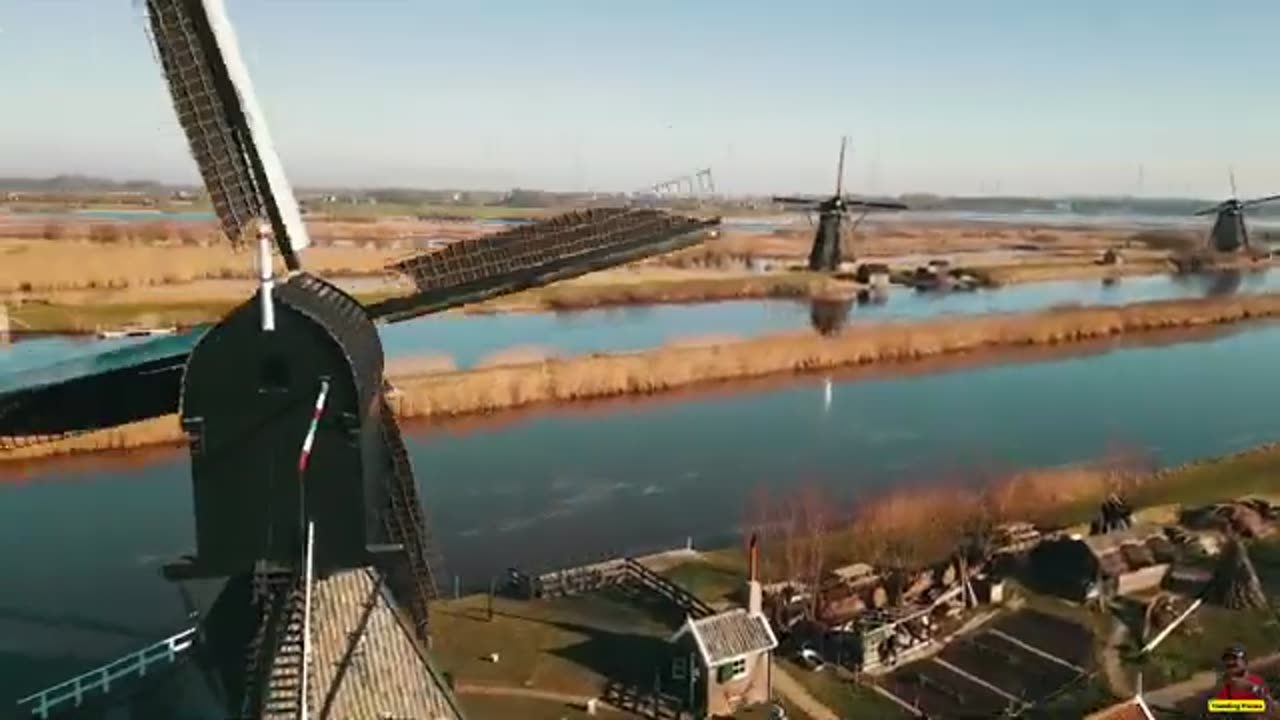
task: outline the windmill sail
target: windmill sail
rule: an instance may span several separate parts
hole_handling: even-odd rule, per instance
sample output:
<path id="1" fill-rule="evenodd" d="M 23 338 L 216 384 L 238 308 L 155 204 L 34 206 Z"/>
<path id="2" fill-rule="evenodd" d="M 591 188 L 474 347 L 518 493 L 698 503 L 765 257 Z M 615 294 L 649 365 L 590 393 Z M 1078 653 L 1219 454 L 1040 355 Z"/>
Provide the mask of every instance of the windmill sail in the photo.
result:
<path id="1" fill-rule="evenodd" d="M 367 308 L 373 316 L 397 321 L 581 275 L 658 254 L 677 250 L 702 241 L 708 229 L 719 220 L 700 220 L 648 209 L 597 208 L 569 213 L 539 223 L 517 227 L 497 234 L 453 243 L 443 249 L 406 258 L 391 265 L 391 269 L 411 277 L 418 291 L 411 295 L 384 301 Z"/>
<path id="2" fill-rule="evenodd" d="M 183 0 L 179 2 L 146 1 L 149 28 L 177 114 L 225 235 L 237 245 L 256 232 L 259 222 L 270 221 L 278 248 L 290 269 L 298 268 L 297 253 L 310 244 L 294 195 L 281 167 L 239 51 L 237 40 L 221 0 Z"/>

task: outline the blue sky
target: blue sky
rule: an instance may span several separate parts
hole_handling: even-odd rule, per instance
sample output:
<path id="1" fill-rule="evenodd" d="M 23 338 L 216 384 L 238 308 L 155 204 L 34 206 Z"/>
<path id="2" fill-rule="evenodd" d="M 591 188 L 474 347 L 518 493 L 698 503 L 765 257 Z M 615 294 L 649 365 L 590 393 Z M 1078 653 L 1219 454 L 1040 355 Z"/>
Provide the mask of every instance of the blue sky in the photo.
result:
<path id="1" fill-rule="evenodd" d="M 852 135 L 849 186 L 861 192 L 1084 194 L 1223 195 L 1228 166 L 1234 166 L 1242 194 L 1280 191 L 1280 93 L 1266 91 L 1280 74 L 1280 55 L 1273 48 L 1280 21 L 1280 2 L 1241 0 L 1217 10 L 1204 0 L 830 0 L 648 0 L 636 4 L 605 0 L 226 0 L 287 172 L 295 184 L 399 185 L 629 190 L 710 164 L 722 189 L 731 192 L 822 191 L 832 187 L 839 135 Z M 145 36 L 140 3 L 133 0 L 0 0 L 0 89 L 0 175 L 43 175 L 72 172 L 179 180 L 196 177 Z"/>

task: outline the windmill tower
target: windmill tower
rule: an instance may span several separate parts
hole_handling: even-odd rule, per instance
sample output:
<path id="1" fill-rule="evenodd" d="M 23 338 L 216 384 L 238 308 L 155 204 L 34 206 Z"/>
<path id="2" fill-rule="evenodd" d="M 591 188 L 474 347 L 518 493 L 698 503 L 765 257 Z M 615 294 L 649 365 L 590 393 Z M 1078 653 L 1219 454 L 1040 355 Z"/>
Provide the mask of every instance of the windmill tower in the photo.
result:
<path id="1" fill-rule="evenodd" d="M 335 285 L 300 268 L 309 241 L 291 190 L 274 152 L 221 0 L 145 0 L 149 28 L 176 110 L 225 235 L 235 245 L 257 243 L 260 289 L 204 333 L 120 356 L 82 373 L 0 393 L 0 441 L 56 438 L 178 412 L 189 439 L 197 550 L 164 568 L 170 581 L 221 580 L 222 591 L 198 624 L 112 664 L 22 700 L 25 711 L 43 717 L 96 700 L 108 703 L 150 684 L 157 663 L 187 662 L 225 718 L 462 718 L 447 683 L 430 661 L 429 607 L 440 565 L 398 423 L 386 399 L 383 346 L 374 322 L 403 320 L 697 244 L 719 220 L 695 220 L 650 210 L 607 208 L 576 212 L 398 261 L 393 268 L 414 278 L 415 292 L 367 307 Z M 282 278 L 273 276 L 273 247 L 288 271 Z"/>
<path id="2" fill-rule="evenodd" d="M 845 240 L 851 238 L 853 233 L 869 212 L 876 210 L 907 210 L 906 206 L 900 203 L 861 200 L 843 194 L 844 172 L 847 138 L 842 138 L 839 154 L 835 194 L 823 200 L 794 197 L 774 197 L 773 202 L 818 215 L 815 236 L 808 260 L 808 267 L 811 271 L 832 272 L 838 270 L 844 258 L 842 246 Z M 849 220 L 853 210 L 861 210 L 855 219 Z"/>

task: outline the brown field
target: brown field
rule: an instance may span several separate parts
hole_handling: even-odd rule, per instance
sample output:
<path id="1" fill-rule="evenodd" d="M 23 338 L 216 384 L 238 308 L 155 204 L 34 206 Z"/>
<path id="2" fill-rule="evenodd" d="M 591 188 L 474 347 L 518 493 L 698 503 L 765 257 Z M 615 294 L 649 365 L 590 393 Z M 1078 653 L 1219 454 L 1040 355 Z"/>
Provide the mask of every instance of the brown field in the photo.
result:
<path id="1" fill-rule="evenodd" d="M 165 304 L 179 297 L 185 301 L 224 302 L 244 297 L 252 288 L 253 254 L 222 242 L 213 223 L 56 221 L 43 223 L 0 216 L 0 297 L 19 303 L 33 299 L 58 305 L 90 307 L 69 314 L 86 316 L 108 312 L 110 322 L 121 320 L 105 306 L 156 304 L 134 312 L 166 322 L 189 321 L 199 313 L 190 307 L 178 318 L 167 316 Z M 847 256 L 869 257 L 906 271 L 936 256 L 978 271 L 996 283 L 1157 273 L 1172 270 L 1170 256 L 1196 245 L 1196 232 L 1138 232 L 1098 229 L 915 225 L 891 222 L 865 226 L 846 249 Z M 680 303 L 771 297 L 806 297 L 824 291 L 829 280 L 801 272 L 750 272 L 745 265 L 752 258 L 770 258 L 786 266 L 800 266 L 812 240 L 812 229 L 801 223 L 769 234 L 729 229 L 703 246 L 625 268 L 503 298 L 470 308 L 472 312 L 544 311 L 635 304 Z M 382 217 L 362 221 L 310 220 L 307 224 L 317 246 L 307 252 L 307 270 L 333 278 L 383 276 L 386 263 L 412 252 L 412 239 L 426 237 L 462 239 L 492 232 L 480 224 Z M 1118 266 L 1099 265 L 1102 252 L 1119 248 L 1127 262 Z M 58 317 L 35 329 L 49 331 L 80 329 L 64 325 Z M 194 321 L 214 320 L 222 306 L 209 309 Z"/>
<path id="2" fill-rule="evenodd" d="M 1280 315 L 1280 294 L 1179 301 L 1155 301 L 1120 307 L 1068 307 L 1018 315 L 982 316 L 872 325 L 829 338 L 806 332 L 780 333 L 712 346 L 677 344 L 629 354 L 601 354 L 509 364 L 452 372 L 391 370 L 398 391 L 390 400 L 399 417 L 439 420 L 541 405 L 604 398 L 656 394 L 698 386 L 848 367 L 898 363 L 992 351 L 1058 346 L 1136 334 L 1202 329 Z M 0 452 L 0 462 L 42 456 L 129 448 L 182 441 L 175 418 L 169 417 L 23 449 Z M 988 361 L 999 361 L 1000 352 L 985 352 Z"/>

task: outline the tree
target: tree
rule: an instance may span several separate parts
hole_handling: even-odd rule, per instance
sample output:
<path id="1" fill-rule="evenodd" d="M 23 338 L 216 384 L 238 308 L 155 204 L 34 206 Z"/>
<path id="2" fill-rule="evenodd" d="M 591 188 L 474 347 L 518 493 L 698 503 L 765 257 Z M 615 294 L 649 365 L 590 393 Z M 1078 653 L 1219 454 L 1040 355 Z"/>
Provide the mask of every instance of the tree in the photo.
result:
<path id="1" fill-rule="evenodd" d="M 776 536 L 776 514 L 767 484 L 760 482 L 754 489 L 746 504 L 742 538 L 744 553 L 750 553 L 750 541 L 753 534 L 757 539 L 757 550 L 760 563 L 759 571 L 762 577 L 774 577 L 776 569 L 771 561 L 773 543 L 769 542 Z"/>
<path id="2" fill-rule="evenodd" d="M 826 554 L 826 546 L 829 538 L 831 517 L 828 508 L 828 500 L 821 488 L 815 485 L 807 485 L 801 488 L 797 501 L 797 517 L 799 524 L 798 530 L 803 552 L 801 561 L 802 567 L 802 577 L 812 590 L 811 617 L 816 617 L 819 611 L 820 587 L 825 570 Z"/>

